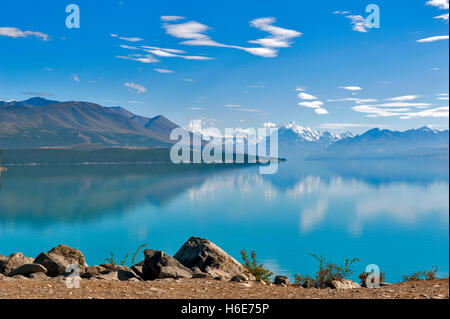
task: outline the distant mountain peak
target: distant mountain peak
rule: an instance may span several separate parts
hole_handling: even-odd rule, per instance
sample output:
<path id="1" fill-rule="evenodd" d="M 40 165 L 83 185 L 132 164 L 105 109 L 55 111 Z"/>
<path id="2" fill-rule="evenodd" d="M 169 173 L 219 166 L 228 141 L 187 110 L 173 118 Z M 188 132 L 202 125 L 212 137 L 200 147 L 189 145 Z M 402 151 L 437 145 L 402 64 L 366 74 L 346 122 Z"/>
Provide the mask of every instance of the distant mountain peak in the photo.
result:
<path id="1" fill-rule="evenodd" d="M 43 106 L 52 104 L 59 103 L 58 101 L 49 100 L 41 97 L 33 97 L 26 100 L 19 102 L 21 103 L 32 106 Z"/>

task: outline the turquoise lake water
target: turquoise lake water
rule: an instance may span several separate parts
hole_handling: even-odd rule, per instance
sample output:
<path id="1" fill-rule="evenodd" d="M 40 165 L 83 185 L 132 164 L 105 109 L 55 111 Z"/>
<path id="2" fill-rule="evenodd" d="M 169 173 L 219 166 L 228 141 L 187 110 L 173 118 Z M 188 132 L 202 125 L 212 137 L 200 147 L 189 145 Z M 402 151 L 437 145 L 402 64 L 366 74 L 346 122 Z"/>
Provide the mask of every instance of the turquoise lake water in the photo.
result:
<path id="1" fill-rule="evenodd" d="M 259 175 L 257 167 L 232 168 L 149 165 L 42 166 L 38 167 L 12 166 L 1 175 L 0 201 L 0 254 L 6 255 L 18 251 L 33 257 L 61 243 L 80 249 L 86 257 L 88 264 L 100 264 L 113 252 L 117 262 L 128 252 L 132 254 L 141 243 L 173 255 L 190 236 L 199 236 L 211 240 L 240 261 L 240 249 L 255 250 L 259 260 L 277 274 L 313 273 L 317 268 L 317 263 L 308 253 L 320 254 L 337 264 L 356 256 L 361 262 L 356 265 L 354 279 L 369 264 L 377 264 L 390 282 L 400 281 L 402 275 L 440 265 L 441 276 L 448 276 L 449 260 L 449 161 L 349 161 L 319 162 L 281 163 L 275 175 Z"/>

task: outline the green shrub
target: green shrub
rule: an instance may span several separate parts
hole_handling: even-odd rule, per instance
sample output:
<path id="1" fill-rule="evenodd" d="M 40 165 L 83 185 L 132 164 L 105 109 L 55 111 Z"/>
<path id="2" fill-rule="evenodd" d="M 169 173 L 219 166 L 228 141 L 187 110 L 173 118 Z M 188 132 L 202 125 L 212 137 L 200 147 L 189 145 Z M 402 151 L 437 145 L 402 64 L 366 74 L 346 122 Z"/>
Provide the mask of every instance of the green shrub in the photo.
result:
<path id="1" fill-rule="evenodd" d="M 261 280 L 261 279 L 269 283 L 270 279 L 270 277 L 274 274 L 268 269 L 264 268 L 264 266 L 262 263 L 258 263 L 256 259 L 256 255 L 255 251 L 251 251 L 251 262 L 249 259 L 247 253 L 244 248 L 241 250 L 241 254 L 243 261 L 243 265 L 249 273 L 255 276 L 256 280 Z"/>
<path id="2" fill-rule="evenodd" d="M 366 287 L 366 280 L 369 274 L 370 273 L 364 272 L 360 274 L 358 278 L 360 279 L 360 284 L 362 287 Z M 380 276 L 379 281 L 380 283 L 384 283 L 385 281 L 385 276 L 384 272 L 380 272 Z M 375 278 L 373 278 L 372 281 L 372 283 L 375 283 Z"/>
<path id="3" fill-rule="evenodd" d="M 147 244 L 143 244 L 139 246 L 133 255 L 131 262 L 130 267 L 134 265 L 136 260 L 136 258 L 139 252 L 142 248 L 146 247 Z M 114 253 L 112 252 L 110 252 L 110 257 L 105 259 L 105 261 L 109 264 L 113 266 L 115 266 L 117 265 L 114 259 Z M 128 252 L 120 262 L 119 261 L 120 265 L 125 266 L 130 253 Z"/>
<path id="4" fill-rule="evenodd" d="M 312 276 L 300 274 L 295 275 L 295 284 L 300 285 L 310 282 L 314 287 L 319 288 L 325 288 L 328 281 L 333 280 L 337 280 L 346 278 L 353 273 L 352 265 L 360 260 L 356 258 L 349 260 L 351 259 L 346 259 L 343 265 L 334 264 L 326 260 L 323 256 L 318 256 L 313 254 L 309 254 L 319 262 L 319 267 L 314 279 Z"/>
<path id="5" fill-rule="evenodd" d="M 410 281 L 429 280 L 433 280 L 438 279 L 437 274 L 439 270 L 439 266 L 433 266 L 431 270 L 425 271 L 419 271 L 414 273 L 410 275 L 403 275 L 402 277 L 403 281 Z"/>

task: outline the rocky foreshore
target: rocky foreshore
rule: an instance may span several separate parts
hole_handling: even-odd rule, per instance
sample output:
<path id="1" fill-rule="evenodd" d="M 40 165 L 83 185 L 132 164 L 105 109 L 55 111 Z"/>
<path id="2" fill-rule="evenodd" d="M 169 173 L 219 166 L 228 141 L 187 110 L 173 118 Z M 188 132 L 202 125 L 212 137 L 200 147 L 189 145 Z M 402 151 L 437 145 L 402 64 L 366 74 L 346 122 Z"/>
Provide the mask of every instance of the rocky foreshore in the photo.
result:
<path id="1" fill-rule="evenodd" d="M 173 257 L 161 251 L 150 249 L 144 250 L 143 260 L 129 267 L 112 263 L 88 266 L 81 251 L 65 245 L 60 245 L 40 254 L 36 258 L 28 257 L 18 252 L 5 257 L 0 254 L 0 298 L 422 298 L 449 299 L 448 279 L 430 281 L 408 282 L 391 285 L 385 285 L 377 289 L 363 288 L 355 282 L 345 279 L 329 281 L 326 289 L 306 288 L 290 284 L 286 276 L 275 276 L 273 283 L 257 279 L 251 274 L 236 260 L 212 242 L 198 237 L 191 237 Z"/>

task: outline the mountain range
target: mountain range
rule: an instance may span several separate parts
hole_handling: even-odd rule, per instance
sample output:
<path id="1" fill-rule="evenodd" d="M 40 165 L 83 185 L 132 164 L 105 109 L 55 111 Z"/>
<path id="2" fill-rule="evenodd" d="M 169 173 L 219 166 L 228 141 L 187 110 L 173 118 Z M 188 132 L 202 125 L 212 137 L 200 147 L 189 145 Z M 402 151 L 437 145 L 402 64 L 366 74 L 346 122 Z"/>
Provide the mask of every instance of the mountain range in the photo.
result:
<path id="1" fill-rule="evenodd" d="M 0 149 L 66 148 L 73 149 L 88 149 L 117 147 L 135 149 L 161 147 L 170 147 L 174 141 L 170 141 L 170 132 L 179 126 L 161 115 L 151 118 L 136 115 L 122 107 L 104 107 L 94 103 L 73 101 L 59 102 L 37 97 L 22 101 L 0 102 Z M 440 131 L 425 127 L 402 132 L 376 128 L 359 135 L 348 132 L 341 134 L 319 131 L 290 122 L 284 125 L 278 125 L 278 142 L 279 156 L 289 159 L 382 159 L 405 158 L 448 158 L 449 142 L 449 130 Z M 264 139 L 261 143 L 268 142 Z"/>
<path id="2" fill-rule="evenodd" d="M 52 101 L 41 98 L 33 98 L 18 102 L 0 102 L 0 148 L 7 149 L 19 149 L 49 147 L 65 147 L 77 145 L 114 146 L 153 147 L 170 145 L 170 131 L 178 126 L 161 115 L 151 118 L 137 116 L 120 107 L 104 107 L 94 103 L 73 101 L 67 102 Z"/>

